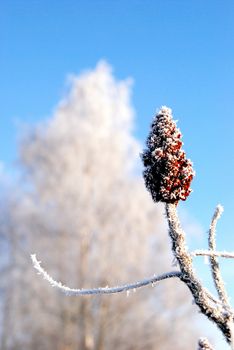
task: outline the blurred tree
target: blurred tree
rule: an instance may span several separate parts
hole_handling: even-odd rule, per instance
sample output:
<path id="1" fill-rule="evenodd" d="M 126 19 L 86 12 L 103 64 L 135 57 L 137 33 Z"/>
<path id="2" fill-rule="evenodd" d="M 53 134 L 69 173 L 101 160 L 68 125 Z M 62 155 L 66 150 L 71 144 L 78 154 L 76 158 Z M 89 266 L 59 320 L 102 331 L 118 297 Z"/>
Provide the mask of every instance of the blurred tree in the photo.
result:
<path id="1" fill-rule="evenodd" d="M 175 282 L 168 281 L 156 287 L 154 294 L 149 288 L 126 295 L 87 297 L 65 297 L 36 278 L 29 259 L 29 253 L 37 252 L 45 264 L 51 268 L 51 274 L 69 285 L 84 287 L 104 286 L 142 278 L 148 275 L 163 272 L 171 262 L 168 249 L 169 245 L 166 230 L 166 225 L 162 220 L 162 206 L 155 207 L 138 174 L 139 145 L 132 134 L 133 112 L 130 101 L 130 81 L 117 82 L 113 77 L 110 67 L 104 62 L 100 62 L 94 71 L 85 72 L 81 77 L 71 77 L 71 87 L 67 96 L 57 107 L 52 118 L 28 131 L 20 144 L 21 189 L 5 201 L 1 229 L 8 254 L 6 265 L 8 278 L 2 285 L 4 293 L 2 306 L 5 311 L 1 336 L 2 342 L 1 350 L 15 349 L 102 350 L 119 349 L 123 350 L 186 349 L 188 344 L 196 343 L 197 335 L 192 320 L 191 305 L 186 289 Z"/>

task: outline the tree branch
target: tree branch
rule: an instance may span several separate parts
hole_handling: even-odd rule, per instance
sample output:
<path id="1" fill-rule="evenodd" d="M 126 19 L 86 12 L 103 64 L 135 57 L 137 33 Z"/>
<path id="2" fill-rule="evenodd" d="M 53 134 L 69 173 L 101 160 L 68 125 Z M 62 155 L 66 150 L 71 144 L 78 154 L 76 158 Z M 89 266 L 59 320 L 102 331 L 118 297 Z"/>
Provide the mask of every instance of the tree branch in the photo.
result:
<path id="1" fill-rule="evenodd" d="M 203 250 L 196 250 L 189 253 L 193 256 L 204 256 L 215 257 L 230 258 L 234 258 L 234 253 L 230 252 L 223 251 L 219 251 Z"/>
<path id="2" fill-rule="evenodd" d="M 207 294 L 205 289 L 196 275 L 193 267 L 191 254 L 187 250 L 185 238 L 185 234 L 182 229 L 180 224 L 176 209 L 176 204 L 166 204 L 166 213 L 169 225 L 169 234 L 171 238 L 172 242 L 172 250 L 179 264 L 182 275 L 180 278 L 187 286 L 190 290 L 194 298 L 195 302 L 200 309 L 203 314 L 205 315 L 217 325 L 225 336 L 228 343 L 231 343 L 231 332 L 232 334 L 230 319 L 233 315 L 231 311 L 227 310 L 219 305 L 211 305 Z"/>
<path id="3" fill-rule="evenodd" d="M 154 276 L 148 279 L 145 279 L 131 284 L 127 284 L 119 286 L 113 287 L 104 287 L 89 289 L 76 289 L 70 288 L 64 285 L 60 282 L 55 281 L 41 266 L 39 261 L 37 259 L 35 254 L 32 254 L 31 257 L 33 264 L 34 268 L 54 287 L 59 289 L 66 294 L 74 296 L 81 295 L 105 294 L 110 294 L 133 290 L 152 284 L 153 285 L 158 282 L 166 279 L 175 277 L 180 278 L 182 274 L 178 271 L 174 271 L 162 274 L 163 275 Z"/>
<path id="4" fill-rule="evenodd" d="M 210 257 L 210 262 L 213 279 L 216 289 L 220 299 L 223 303 L 227 305 L 228 309 L 230 306 L 224 284 L 221 274 L 219 265 L 217 257 L 212 254 Z M 208 240 L 209 246 L 209 250 L 212 252 L 216 250 L 216 227 L 218 219 L 220 218 L 223 211 L 223 207 L 220 205 L 218 205 L 215 210 L 214 214 L 211 221 L 209 232 L 209 236 Z"/>

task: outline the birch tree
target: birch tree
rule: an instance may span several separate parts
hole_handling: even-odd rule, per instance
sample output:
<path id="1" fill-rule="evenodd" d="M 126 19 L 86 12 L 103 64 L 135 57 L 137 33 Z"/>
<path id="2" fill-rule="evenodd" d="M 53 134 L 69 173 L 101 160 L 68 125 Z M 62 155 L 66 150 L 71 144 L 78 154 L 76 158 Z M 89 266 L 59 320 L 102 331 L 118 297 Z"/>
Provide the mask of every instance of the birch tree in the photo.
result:
<path id="1" fill-rule="evenodd" d="M 181 226 L 177 211 L 177 206 L 180 200 L 185 200 L 192 191 L 190 185 L 194 175 L 193 164 L 186 156 L 185 152 L 182 148 L 181 133 L 173 119 L 171 109 L 163 105 L 153 120 L 148 138 L 146 143 L 147 147 L 142 154 L 142 158 L 145 169 L 143 173 L 146 187 L 150 193 L 154 202 L 164 202 L 169 231 L 169 236 L 171 240 L 171 248 L 179 268 L 178 270 L 168 272 L 132 283 L 112 287 L 80 288 L 71 288 L 53 279 L 41 265 L 37 259 L 35 254 L 31 255 L 33 264 L 38 273 L 43 275 L 46 280 L 54 287 L 69 295 L 81 296 L 79 295 L 112 294 L 148 286 L 150 284 L 173 278 L 180 279 L 188 288 L 200 312 L 216 325 L 221 332 L 232 349 L 234 348 L 234 335 L 233 318 L 234 312 L 230 303 L 221 273 L 218 257 L 227 258 L 234 258 L 234 252 L 216 251 L 216 228 L 217 222 L 223 211 L 221 204 L 217 206 L 211 221 L 208 238 L 209 250 L 198 250 L 190 252 L 186 244 L 186 235 Z M 213 280 L 219 299 L 209 292 L 200 280 L 194 268 L 193 258 L 197 256 L 209 256 L 210 260 L 210 266 Z M 202 337 L 198 342 L 198 349 L 213 349 L 208 340 Z"/>
<path id="2" fill-rule="evenodd" d="M 14 211 L 9 204 L 10 221 L 14 227 L 15 234 L 23 250 L 18 257 L 21 261 L 17 285 L 23 284 L 23 288 L 18 288 L 17 306 L 24 301 L 25 309 L 19 308 L 12 323 L 18 326 L 13 337 L 15 347 L 24 344 L 24 349 L 49 349 L 70 350 L 149 349 L 187 349 L 187 344 L 198 337 L 191 318 L 192 305 L 185 288 L 175 285 L 179 292 L 175 294 L 170 281 L 153 289 L 146 289 L 112 297 L 104 296 L 77 298 L 72 296 L 66 298 L 38 279 L 25 257 L 30 252 L 37 252 L 49 268 L 49 272 L 59 280 L 74 287 L 78 285 L 87 288 L 98 286 L 104 287 L 129 280 L 142 279 L 146 275 L 162 273 L 171 264 L 172 258 L 169 254 L 166 228 L 160 204 L 155 208 L 144 188 L 143 182 L 139 173 L 139 154 L 141 147 L 133 135 L 134 113 L 131 103 L 131 81 L 116 81 L 109 66 L 102 61 L 95 69 L 70 78 L 70 91 L 55 109 L 51 118 L 27 131 L 20 145 L 21 193 L 15 200 Z M 7 338 L 4 349 L 12 349 L 10 342 Z"/>

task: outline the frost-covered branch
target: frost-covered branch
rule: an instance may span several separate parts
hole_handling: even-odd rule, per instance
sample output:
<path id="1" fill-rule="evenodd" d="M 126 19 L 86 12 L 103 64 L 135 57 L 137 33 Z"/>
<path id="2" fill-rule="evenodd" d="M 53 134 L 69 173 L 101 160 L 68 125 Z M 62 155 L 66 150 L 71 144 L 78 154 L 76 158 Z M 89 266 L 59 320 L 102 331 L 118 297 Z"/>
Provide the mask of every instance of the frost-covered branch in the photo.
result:
<path id="1" fill-rule="evenodd" d="M 166 204 L 166 212 L 169 225 L 169 234 L 171 238 L 172 242 L 172 249 L 180 267 L 182 275 L 180 279 L 187 285 L 191 292 L 198 307 L 200 308 L 201 312 L 214 322 L 216 323 L 223 333 L 230 344 L 231 340 L 231 329 L 230 325 L 227 321 L 227 317 L 234 315 L 226 313 L 224 308 L 222 308 L 215 306 L 211 306 L 209 299 L 204 288 L 195 273 L 192 262 L 192 258 L 186 247 L 185 234 L 182 229 L 179 220 L 177 213 L 175 204 Z"/>
<path id="2" fill-rule="evenodd" d="M 230 306 L 224 284 L 221 274 L 219 265 L 217 257 L 212 254 L 210 257 L 210 262 L 213 279 L 216 289 L 220 299 L 223 303 L 227 305 L 228 309 Z M 218 205 L 215 210 L 214 214 L 211 221 L 209 232 L 209 239 L 208 237 L 209 249 L 213 253 L 216 249 L 216 227 L 218 219 L 221 217 L 223 211 L 223 207 L 220 205 Z"/>
<path id="3" fill-rule="evenodd" d="M 190 253 L 193 256 L 204 256 L 213 257 L 230 258 L 234 258 L 234 253 L 230 252 L 223 251 L 219 251 L 201 250 L 195 250 Z"/>
<path id="4" fill-rule="evenodd" d="M 208 289 L 204 287 L 204 290 L 207 296 L 210 300 L 216 304 L 221 305 L 222 307 L 226 307 L 225 306 L 220 300 L 216 298 L 210 293 Z"/>
<path id="5" fill-rule="evenodd" d="M 60 282 L 55 281 L 40 265 L 41 262 L 37 260 L 36 255 L 32 253 L 31 257 L 33 264 L 34 268 L 54 287 L 59 289 L 66 294 L 75 296 L 80 295 L 108 294 L 118 293 L 126 291 L 127 292 L 133 289 L 133 291 L 137 289 L 151 284 L 153 286 L 158 282 L 167 279 L 176 277 L 180 279 L 181 273 L 178 271 L 174 271 L 166 273 L 146 279 L 129 284 L 113 287 L 103 287 L 88 289 L 78 289 L 70 288 L 64 285 Z"/>

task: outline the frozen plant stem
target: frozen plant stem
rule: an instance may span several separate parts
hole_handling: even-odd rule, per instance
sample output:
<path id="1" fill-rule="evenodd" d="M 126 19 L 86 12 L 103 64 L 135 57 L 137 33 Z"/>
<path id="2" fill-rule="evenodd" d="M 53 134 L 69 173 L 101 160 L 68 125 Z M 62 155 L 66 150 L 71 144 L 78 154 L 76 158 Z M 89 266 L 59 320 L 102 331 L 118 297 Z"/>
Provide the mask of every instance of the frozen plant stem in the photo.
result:
<path id="1" fill-rule="evenodd" d="M 234 258 L 234 253 L 224 251 L 220 251 L 200 250 L 195 250 L 190 253 L 193 256 L 204 256 L 213 257 L 230 258 Z"/>
<path id="2" fill-rule="evenodd" d="M 216 289 L 220 299 L 227 307 L 229 309 L 231 308 L 228 299 L 227 292 L 226 294 L 224 283 L 222 278 L 218 261 L 217 256 L 216 258 L 213 254 L 211 257 L 210 255 L 210 262 L 213 279 Z M 209 249 L 211 252 L 216 250 L 216 228 L 217 222 L 221 215 L 223 211 L 223 207 L 220 205 L 218 205 L 215 210 L 211 223 L 209 231 Z"/>
<path id="3" fill-rule="evenodd" d="M 56 281 L 48 274 L 46 270 L 41 267 L 40 263 L 37 259 L 35 254 L 32 254 L 31 257 L 33 264 L 34 268 L 38 271 L 38 274 L 41 274 L 44 278 L 46 280 L 54 287 L 59 289 L 66 294 L 71 296 L 85 295 L 108 294 L 120 293 L 121 292 L 133 290 L 135 291 L 137 289 L 151 284 L 154 285 L 158 282 L 166 279 L 175 277 L 180 278 L 182 274 L 178 271 L 174 271 L 162 274 L 163 275 L 154 276 L 148 279 L 141 280 L 131 284 L 127 284 L 119 286 L 113 287 L 101 287 L 89 289 L 79 289 L 71 288 L 62 284 L 61 282 Z"/>
<path id="4" fill-rule="evenodd" d="M 233 312 L 231 308 L 227 308 L 227 304 L 215 299 L 202 285 L 195 273 L 192 262 L 193 256 L 200 255 L 233 257 L 232 253 L 205 251 L 201 250 L 190 253 L 186 248 L 185 234 L 181 227 L 177 213 L 176 204 L 166 204 L 166 212 L 169 228 L 169 234 L 172 244 L 172 250 L 181 270 L 179 271 L 174 271 L 139 281 L 134 283 L 113 287 L 102 287 L 90 289 L 76 289 L 63 285 L 62 283 L 55 280 L 48 274 L 46 270 L 41 267 L 40 263 L 37 259 L 35 254 L 31 255 L 34 268 L 54 287 L 59 289 L 66 294 L 75 296 L 82 295 L 109 294 L 124 292 L 128 292 L 151 284 L 154 285 L 158 282 L 166 279 L 176 277 L 185 283 L 190 290 L 194 298 L 194 300 L 202 313 L 215 323 L 222 332 L 225 338 L 234 350 L 233 341 Z M 206 343 L 199 342 L 200 349 L 210 349 L 205 347 Z"/>
<path id="5" fill-rule="evenodd" d="M 181 276 L 180 278 L 187 286 L 190 290 L 194 298 L 195 303 L 199 308 L 202 313 L 215 323 L 222 332 L 226 340 L 230 345 L 232 341 L 231 337 L 232 331 L 233 316 L 232 312 L 227 310 L 223 307 L 215 305 L 211 305 L 210 301 L 205 289 L 202 285 L 200 281 L 197 277 L 193 268 L 192 258 L 186 247 L 185 234 L 182 229 L 179 220 L 175 204 L 166 204 L 166 213 L 169 226 L 169 233 L 172 243 L 172 250 L 179 264 L 181 272 Z"/>
<path id="6" fill-rule="evenodd" d="M 210 256 L 210 262 L 212 274 L 213 279 L 215 287 L 221 301 L 225 306 L 229 315 L 229 321 L 231 336 L 231 345 L 233 349 L 234 347 L 234 338 L 233 319 L 233 315 L 231 311 L 231 306 L 229 302 L 227 292 L 226 292 L 224 283 L 222 278 L 219 264 L 218 259 L 217 257 L 213 255 L 214 256 Z M 223 207 L 220 205 L 218 205 L 215 210 L 214 214 L 212 218 L 210 227 L 209 232 L 209 237 L 208 241 L 209 245 L 209 249 L 211 252 L 216 250 L 216 228 L 217 222 L 221 216 L 223 211 Z"/>

